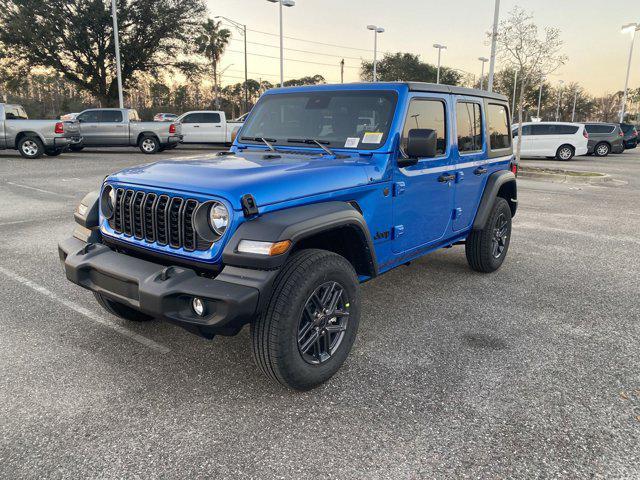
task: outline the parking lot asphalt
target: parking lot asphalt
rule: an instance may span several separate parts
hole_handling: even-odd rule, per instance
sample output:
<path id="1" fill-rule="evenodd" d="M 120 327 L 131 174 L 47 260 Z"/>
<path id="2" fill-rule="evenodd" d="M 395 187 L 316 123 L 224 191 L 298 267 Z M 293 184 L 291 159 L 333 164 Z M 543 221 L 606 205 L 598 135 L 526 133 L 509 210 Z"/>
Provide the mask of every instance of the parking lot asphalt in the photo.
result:
<path id="1" fill-rule="evenodd" d="M 180 149 L 148 158 L 134 149 L 90 150 L 27 162 L 11 151 L 0 153 L 0 478 L 368 478 L 379 479 L 452 478 L 636 478 L 640 477 L 640 149 L 601 159 L 582 156 L 569 163 L 535 159 L 524 164 L 601 171 L 622 181 L 597 187 L 519 180 L 519 204 L 508 257 L 501 270 L 487 276 L 468 269 L 462 246 L 436 252 L 363 285 L 363 315 L 355 347 L 342 370 L 326 385 L 306 393 L 288 392 L 264 379 L 251 362 L 248 329 L 237 336 L 203 340 L 166 323 L 129 324 L 103 312 L 90 294 L 66 281 L 58 259 L 57 242 L 72 233 L 72 211 L 85 192 L 96 189 L 106 174 L 121 168 L 164 158 L 197 155 L 205 151 Z"/>

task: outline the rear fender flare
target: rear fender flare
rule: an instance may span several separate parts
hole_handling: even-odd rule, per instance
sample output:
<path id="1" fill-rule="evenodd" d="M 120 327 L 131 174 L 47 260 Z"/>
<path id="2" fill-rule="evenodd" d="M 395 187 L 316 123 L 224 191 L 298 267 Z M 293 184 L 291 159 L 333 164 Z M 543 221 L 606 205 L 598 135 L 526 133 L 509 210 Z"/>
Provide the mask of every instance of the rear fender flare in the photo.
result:
<path id="1" fill-rule="evenodd" d="M 515 215 L 517 207 L 517 187 L 515 175 L 510 171 L 503 171 L 495 172 L 489 176 L 473 224 L 473 230 L 482 230 L 485 226 L 496 198 L 500 196 L 506 199 L 510 206 L 513 218 Z"/>

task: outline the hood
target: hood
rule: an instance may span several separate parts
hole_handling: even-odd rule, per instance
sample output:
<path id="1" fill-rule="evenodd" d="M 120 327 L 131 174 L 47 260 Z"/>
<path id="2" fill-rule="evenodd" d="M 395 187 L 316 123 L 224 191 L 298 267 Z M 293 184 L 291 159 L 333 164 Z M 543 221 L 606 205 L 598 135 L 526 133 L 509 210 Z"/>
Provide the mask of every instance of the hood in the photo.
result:
<path id="1" fill-rule="evenodd" d="M 152 188 L 174 190 L 217 196 L 227 199 L 237 211 L 241 209 L 240 198 L 246 194 L 253 194 L 258 206 L 262 206 L 317 194 L 363 185 L 369 182 L 365 167 L 369 163 L 358 155 L 340 158 L 308 154 L 258 151 L 244 151 L 224 156 L 212 154 L 178 158 L 125 169 L 109 177 L 108 181 L 128 183 Z"/>

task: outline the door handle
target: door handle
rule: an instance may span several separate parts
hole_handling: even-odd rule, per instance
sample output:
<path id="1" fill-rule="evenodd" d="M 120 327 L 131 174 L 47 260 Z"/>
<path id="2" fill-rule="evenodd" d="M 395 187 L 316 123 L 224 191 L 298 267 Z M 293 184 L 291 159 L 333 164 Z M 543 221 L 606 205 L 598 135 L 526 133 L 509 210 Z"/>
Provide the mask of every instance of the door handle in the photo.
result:
<path id="1" fill-rule="evenodd" d="M 478 176 L 487 173 L 488 170 L 486 168 L 482 167 L 479 167 L 475 169 L 473 173 Z"/>
<path id="2" fill-rule="evenodd" d="M 200 126 L 198 125 L 193 125 L 193 128 L 200 128 Z"/>
<path id="3" fill-rule="evenodd" d="M 443 183 L 447 183 L 455 180 L 456 178 L 457 177 L 453 174 L 444 174 L 438 177 L 438 182 Z"/>
<path id="4" fill-rule="evenodd" d="M 216 125 L 215 128 L 222 128 L 222 126 L 220 125 Z"/>

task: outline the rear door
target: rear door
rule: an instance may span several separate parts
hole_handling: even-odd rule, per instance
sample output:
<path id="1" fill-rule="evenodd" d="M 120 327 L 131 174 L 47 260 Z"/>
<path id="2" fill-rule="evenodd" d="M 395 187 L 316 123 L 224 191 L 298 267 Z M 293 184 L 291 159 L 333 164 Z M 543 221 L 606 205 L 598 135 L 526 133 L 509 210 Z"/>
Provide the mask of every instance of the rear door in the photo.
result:
<path id="1" fill-rule="evenodd" d="M 226 131 L 224 123 L 220 113 L 216 112 L 201 112 L 201 120 L 199 134 L 201 137 L 201 142 L 206 143 L 222 143 L 226 142 Z"/>
<path id="2" fill-rule="evenodd" d="M 456 130 L 457 148 L 454 148 L 458 180 L 455 192 L 455 207 L 453 225 L 453 231 L 462 230 L 470 226 L 475 216 L 480 197 L 487 179 L 488 169 L 486 165 L 487 149 L 484 132 L 484 121 L 485 117 L 483 101 L 479 98 L 469 97 L 457 97 L 455 110 L 456 118 L 455 122 Z"/>
<path id="3" fill-rule="evenodd" d="M 125 119 L 121 110 L 102 110 L 100 114 L 98 133 L 102 138 L 105 145 L 115 146 L 120 145 L 128 145 L 128 124 L 125 123 Z"/>
<path id="4" fill-rule="evenodd" d="M 419 253 L 421 247 L 428 247 L 447 237 L 451 220 L 456 178 L 452 144 L 450 140 L 453 130 L 448 119 L 453 118 L 448 109 L 452 106 L 447 103 L 447 96 L 433 93 L 428 95 L 416 94 L 411 97 L 401 139 L 401 155 L 406 144 L 409 130 L 416 128 L 435 130 L 437 139 L 437 157 L 419 159 L 417 165 L 401 168 L 395 163 L 394 170 L 393 245 L 394 253 L 412 252 Z"/>

